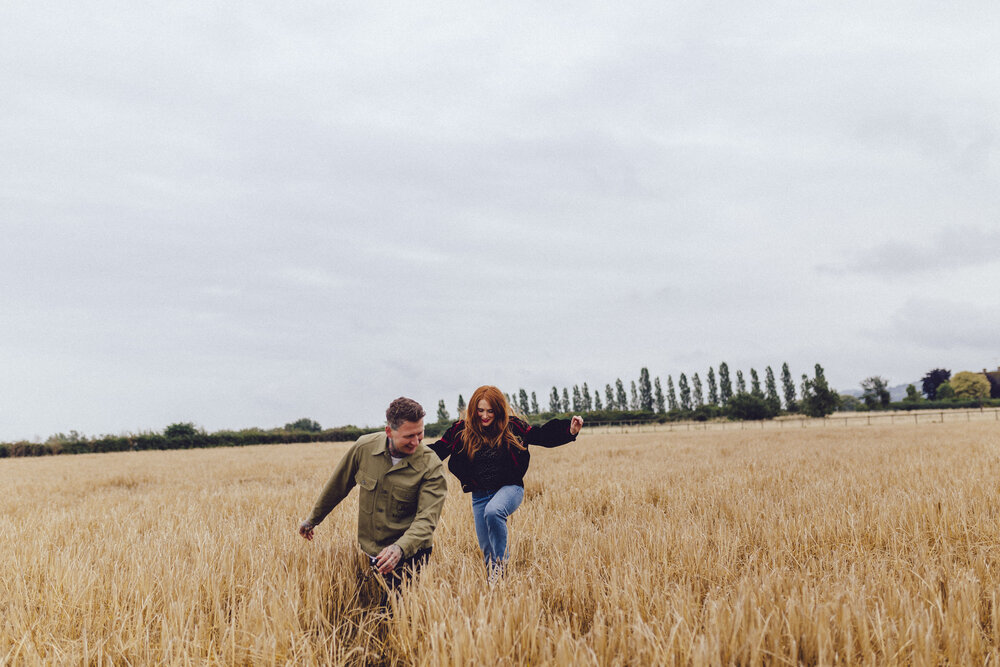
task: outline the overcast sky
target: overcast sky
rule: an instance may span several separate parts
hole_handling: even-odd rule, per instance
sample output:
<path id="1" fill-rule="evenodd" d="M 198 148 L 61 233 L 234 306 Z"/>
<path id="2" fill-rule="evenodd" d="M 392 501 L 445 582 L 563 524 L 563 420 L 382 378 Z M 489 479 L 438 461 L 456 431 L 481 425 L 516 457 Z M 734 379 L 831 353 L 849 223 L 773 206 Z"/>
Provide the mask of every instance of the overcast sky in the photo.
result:
<path id="1" fill-rule="evenodd" d="M 915 381 L 933 367 L 973 371 L 1000 366 L 1000 9 L 995 2 L 879 2 L 386 3 L 46 2 L 4 2 L 0 20 L 0 440 L 35 439 L 75 429 L 88 435 L 153 430 L 184 420 L 209 429 L 277 426 L 307 416 L 326 426 L 380 424 L 388 401 L 402 393 L 421 401 L 433 418 L 439 398 L 450 406 L 482 383 L 536 392 L 544 406 L 551 387 L 630 382 L 645 365 L 655 377 L 704 374 L 722 361 L 747 373 L 788 362 L 796 379 L 819 361 L 836 389 L 849 389 L 875 373 L 895 384 Z"/>

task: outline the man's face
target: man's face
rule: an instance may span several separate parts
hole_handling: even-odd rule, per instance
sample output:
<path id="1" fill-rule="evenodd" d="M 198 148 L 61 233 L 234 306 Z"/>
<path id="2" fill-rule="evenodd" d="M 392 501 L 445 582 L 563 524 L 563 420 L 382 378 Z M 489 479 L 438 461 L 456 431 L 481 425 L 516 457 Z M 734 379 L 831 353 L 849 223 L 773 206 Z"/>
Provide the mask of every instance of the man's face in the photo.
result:
<path id="1" fill-rule="evenodd" d="M 399 456 L 408 456 L 415 452 L 423 438 L 424 432 L 423 418 L 415 422 L 404 421 L 397 429 L 393 429 L 389 426 L 386 427 L 387 436 L 391 439 L 390 450 L 390 454 L 394 448 Z"/>

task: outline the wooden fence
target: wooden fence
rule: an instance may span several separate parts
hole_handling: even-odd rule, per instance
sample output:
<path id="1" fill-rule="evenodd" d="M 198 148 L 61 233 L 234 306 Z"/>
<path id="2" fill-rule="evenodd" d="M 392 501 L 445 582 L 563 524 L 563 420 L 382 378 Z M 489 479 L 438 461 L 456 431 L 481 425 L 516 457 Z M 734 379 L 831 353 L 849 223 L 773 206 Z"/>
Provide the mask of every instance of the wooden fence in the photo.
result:
<path id="1" fill-rule="evenodd" d="M 770 420 L 748 421 L 682 421 L 665 423 L 629 421 L 590 423 L 585 422 L 583 433 L 636 433 L 715 430 L 751 430 L 845 427 L 852 426 L 946 423 L 982 421 L 1000 421 L 1000 408 L 986 407 L 977 409 L 939 410 L 922 410 L 887 412 L 837 413 L 823 418 L 783 417 Z"/>

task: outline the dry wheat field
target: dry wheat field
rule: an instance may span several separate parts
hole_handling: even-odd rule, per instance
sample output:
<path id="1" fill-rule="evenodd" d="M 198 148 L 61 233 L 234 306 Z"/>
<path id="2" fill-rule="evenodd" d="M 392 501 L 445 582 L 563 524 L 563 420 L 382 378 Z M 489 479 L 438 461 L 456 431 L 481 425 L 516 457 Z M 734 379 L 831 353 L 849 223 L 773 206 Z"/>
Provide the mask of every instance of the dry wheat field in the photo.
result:
<path id="1" fill-rule="evenodd" d="M 308 544 L 295 531 L 347 444 L 311 444 L 206 450 L 87 455 L 0 461 L 3 510 L 0 520 L 0 656 L 1 664 L 318 664 L 455 665 L 1000 664 L 1000 424 L 986 422 L 783 431 L 591 434 L 555 450 L 535 449 L 523 506 L 511 519 L 511 568 L 495 587 L 487 586 L 474 536 L 469 500 L 453 483 L 436 537 L 434 557 L 420 579 L 382 605 L 376 583 L 362 574 L 355 544 L 356 492 L 329 516 Z"/>

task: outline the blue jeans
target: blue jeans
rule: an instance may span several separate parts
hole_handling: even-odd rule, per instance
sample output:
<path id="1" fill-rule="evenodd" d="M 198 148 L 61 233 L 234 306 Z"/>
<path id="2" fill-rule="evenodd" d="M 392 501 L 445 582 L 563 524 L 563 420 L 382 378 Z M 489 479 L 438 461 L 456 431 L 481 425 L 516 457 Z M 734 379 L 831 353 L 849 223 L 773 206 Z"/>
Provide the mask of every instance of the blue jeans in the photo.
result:
<path id="1" fill-rule="evenodd" d="M 472 504 L 477 536 L 487 567 L 496 563 L 502 564 L 507 559 L 507 519 L 521 504 L 524 494 L 524 487 L 517 485 L 506 485 L 494 491 L 472 491 Z"/>

